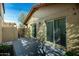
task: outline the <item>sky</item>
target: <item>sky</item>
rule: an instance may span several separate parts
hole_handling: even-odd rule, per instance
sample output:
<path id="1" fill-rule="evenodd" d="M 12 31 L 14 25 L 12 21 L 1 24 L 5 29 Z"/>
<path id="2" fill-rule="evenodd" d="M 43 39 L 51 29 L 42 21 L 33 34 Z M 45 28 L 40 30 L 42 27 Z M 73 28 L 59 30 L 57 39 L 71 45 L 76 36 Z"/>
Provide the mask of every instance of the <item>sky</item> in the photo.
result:
<path id="1" fill-rule="evenodd" d="M 21 12 L 22 13 L 23 13 L 27 15 L 32 7 L 33 5 L 33 3 L 5 3 L 4 5 L 5 9 L 4 20 L 6 22 L 15 22 L 18 26 L 19 23 L 18 18 Z"/>

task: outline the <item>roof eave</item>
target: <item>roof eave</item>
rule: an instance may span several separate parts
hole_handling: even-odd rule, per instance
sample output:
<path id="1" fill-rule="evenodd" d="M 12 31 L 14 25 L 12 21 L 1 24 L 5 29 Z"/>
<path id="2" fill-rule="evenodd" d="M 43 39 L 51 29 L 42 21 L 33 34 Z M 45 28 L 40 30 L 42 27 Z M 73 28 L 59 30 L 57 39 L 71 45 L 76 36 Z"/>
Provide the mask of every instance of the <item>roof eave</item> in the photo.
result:
<path id="1" fill-rule="evenodd" d="M 44 4 L 41 4 L 34 6 L 25 19 L 24 24 L 27 25 L 27 23 L 35 11 L 42 7 L 47 6 L 52 4 L 46 3 L 42 3 Z"/>

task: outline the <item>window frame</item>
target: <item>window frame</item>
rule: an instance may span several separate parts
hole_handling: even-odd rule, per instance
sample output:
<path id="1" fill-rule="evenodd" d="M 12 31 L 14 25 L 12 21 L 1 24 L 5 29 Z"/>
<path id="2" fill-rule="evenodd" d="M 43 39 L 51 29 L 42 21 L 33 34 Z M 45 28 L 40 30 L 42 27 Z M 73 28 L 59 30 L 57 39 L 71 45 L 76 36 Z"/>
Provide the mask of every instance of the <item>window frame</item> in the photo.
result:
<path id="1" fill-rule="evenodd" d="M 66 43 L 65 44 L 66 46 L 64 46 L 66 48 L 67 47 L 67 37 L 66 26 L 67 20 L 66 16 L 63 16 L 63 17 L 55 18 L 56 19 L 45 20 L 45 23 L 49 22 L 53 22 L 53 31 L 54 32 L 55 32 L 54 21 L 59 19 L 63 19 L 64 18 L 65 22 L 65 29 L 66 35 L 65 33 L 66 39 L 65 37 Z M 54 44 L 57 44 L 55 41 L 57 41 L 55 39 L 55 35 L 53 32 L 53 41 Z M 47 23 L 46 25 L 46 31 L 47 29 Z M 59 45 L 63 46 L 63 45 L 59 44 Z M 47 35 L 47 34 L 46 33 L 46 35 Z M 48 40 L 47 39 L 47 41 L 48 41 Z M 55 46 L 56 45 L 54 45 L 54 46 Z"/>

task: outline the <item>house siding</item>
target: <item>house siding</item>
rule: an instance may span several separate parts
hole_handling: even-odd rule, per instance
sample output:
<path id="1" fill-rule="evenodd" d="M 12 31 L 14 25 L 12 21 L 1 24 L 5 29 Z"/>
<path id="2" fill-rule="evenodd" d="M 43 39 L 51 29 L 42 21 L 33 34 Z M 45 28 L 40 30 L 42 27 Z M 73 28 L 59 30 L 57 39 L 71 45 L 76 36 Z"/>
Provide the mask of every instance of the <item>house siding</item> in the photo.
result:
<path id="1" fill-rule="evenodd" d="M 3 17 L 4 12 L 3 11 L 3 6 L 1 2 L 0 4 L 0 44 L 2 41 L 2 26 L 4 15 Z"/>
<path id="2" fill-rule="evenodd" d="M 16 40 L 18 39 L 18 33 L 17 28 L 15 23 L 3 23 L 2 30 L 2 42 L 6 42 Z"/>
<path id="3" fill-rule="evenodd" d="M 47 33 L 46 35 L 47 32 L 46 25 L 45 21 L 48 21 L 53 20 L 57 18 L 67 17 L 66 18 L 66 47 L 63 47 L 67 49 L 65 50 L 70 50 L 76 48 L 77 47 L 78 49 L 79 45 L 78 42 L 79 44 L 79 9 L 78 7 L 77 9 L 75 4 L 58 4 L 54 5 L 53 7 L 53 5 L 49 8 L 52 9 L 57 9 L 52 12 L 56 12 L 54 13 L 53 13 L 44 17 L 38 18 L 40 19 L 31 19 L 28 21 L 28 25 L 31 31 L 31 28 L 30 24 L 35 23 L 36 23 L 39 28 L 37 28 L 37 38 L 43 40 L 43 39 L 47 42 L 48 42 L 47 39 Z M 62 46 L 59 45 L 55 45 L 60 48 Z M 43 7 L 42 8 L 36 11 L 39 11 L 40 10 L 40 12 Z M 47 7 L 44 7 L 44 8 L 48 9 L 47 8 Z M 79 5 L 76 6 L 79 7 Z M 31 32 L 30 35 L 32 35 Z M 49 9 L 48 11 L 50 12 Z"/>

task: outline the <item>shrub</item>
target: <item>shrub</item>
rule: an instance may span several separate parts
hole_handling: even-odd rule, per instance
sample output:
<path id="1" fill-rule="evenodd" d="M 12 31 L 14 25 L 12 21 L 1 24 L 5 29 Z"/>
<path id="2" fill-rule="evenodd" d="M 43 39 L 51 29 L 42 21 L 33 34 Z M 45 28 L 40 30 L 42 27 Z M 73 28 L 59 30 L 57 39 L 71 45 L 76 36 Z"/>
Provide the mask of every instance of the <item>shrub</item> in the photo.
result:
<path id="1" fill-rule="evenodd" d="M 71 51 L 67 51 L 66 54 L 66 56 L 79 56 L 79 54 L 76 54 L 79 52 Z"/>
<path id="2" fill-rule="evenodd" d="M 11 45 L 0 45 L 0 53 L 10 53 L 10 55 L 14 55 L 13 46 Z"/>

